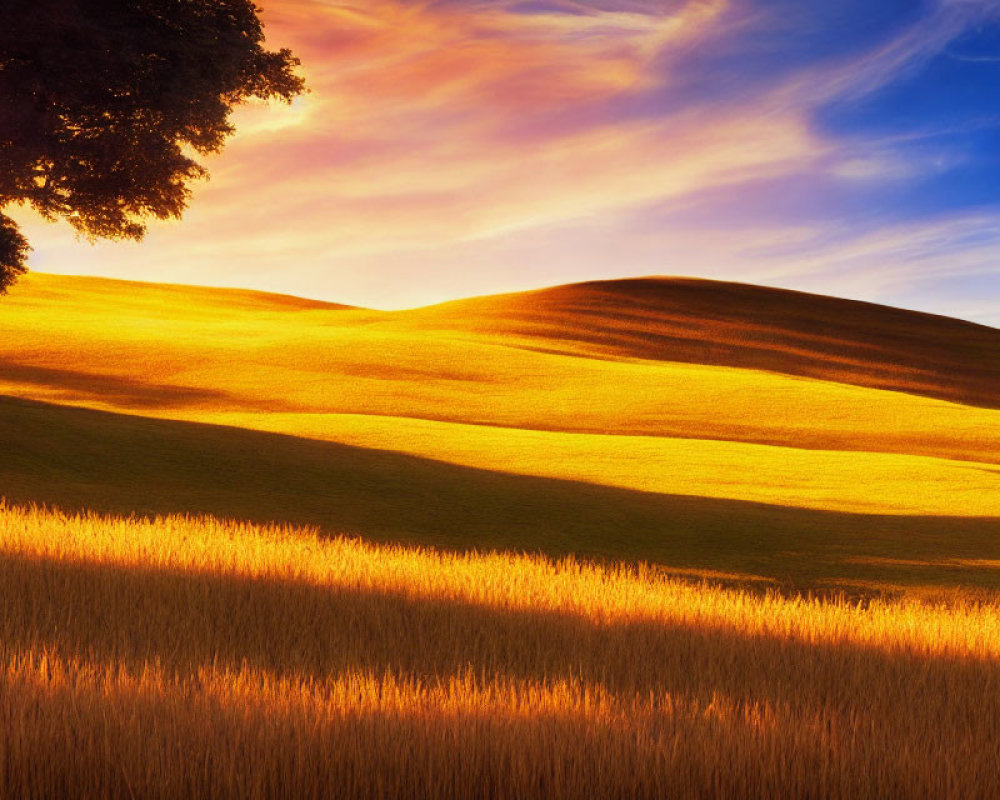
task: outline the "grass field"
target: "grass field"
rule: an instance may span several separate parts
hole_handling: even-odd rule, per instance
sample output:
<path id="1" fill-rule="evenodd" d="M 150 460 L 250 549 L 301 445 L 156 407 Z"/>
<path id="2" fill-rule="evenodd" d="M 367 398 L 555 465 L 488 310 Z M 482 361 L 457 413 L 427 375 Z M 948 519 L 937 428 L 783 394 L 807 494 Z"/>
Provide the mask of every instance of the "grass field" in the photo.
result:
<path id="1" fill-rule="evenodd" d="M 1000 791 L 1000 609 L 992 605 L 936 607 L 905 602 L 873 602 L 865 607 L 722 590 L 669 581 L 651 569 L 606 568 L 506 554 L 455 555 L 320 536 L 315 532 L 175 517 L 150 521 L 68 516 L 24 508 L 0 509 L 2 620 L 0 624 L 0 781 L 11 796 L 114 797 L 147 796 L 624 797 L 991 797 Z"/>
<path id="2" fill-rule="evenodd" d="M 1000 332 L 954 320 L 754 287 L 672 280 L 582 285 L 389 314 L 259 293 L 32 275 L 2 303 L 0 324 L 0 423 L 11 454 L 0 466 L 4 495 L 14 500 L 112 512 L 209 513 L 238 519 L 315 524 L 332 533 L 461 549 L 486 547 L 656 562 L 699 575 L 722 574 L 808 589 L 944 590 L 1000 584 L 1000 432 Z"/>
<path id="3" fill-rule="evenodd" d="M 1000 783 L 1000 331 L 950 319 L 755 287 L 668 279 L 587 284 L 388 313 L 249 292 L 32 275 L 0 302 L 0 588 L 0 797 L 293 796 L 585 797 L 996 797 Z"/>

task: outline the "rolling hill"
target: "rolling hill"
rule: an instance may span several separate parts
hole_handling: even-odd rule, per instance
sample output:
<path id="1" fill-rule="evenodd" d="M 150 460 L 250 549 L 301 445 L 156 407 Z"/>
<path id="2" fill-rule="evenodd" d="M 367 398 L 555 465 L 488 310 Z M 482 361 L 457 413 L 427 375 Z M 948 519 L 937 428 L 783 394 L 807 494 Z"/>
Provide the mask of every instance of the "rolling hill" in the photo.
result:
<path id="1" fill-rule="evenodd" d="M 898 310 L 748 286 L 672 279 L 590 283 L 390 313 L 251 292 L 32 275 L 0 304 L 0 795 L 15 797 L 650 797 L 996 797 L 1000 669 L 1000 330 Z"/>
<path id="2" fill-rule="evenodd" d="M 463 300 L 422 311 L 428 322 L 457 330 L 470 330 L 536 339 L 540 346 L 583 352 L 594 357 L 633 358 L 745 368 L 918 394 L 993 408 L 1000 407 L 1000 352 L 995 329 L 955 319 L 843 299 L 751 285 L 678 278 L 641 278 L 581 283 L 525 293 Z"/>
<path id="3" fill-rule="evenodd" d="M 743 285 L 663 278 L 581 284 L 528 293 L 473 299 L 410 311 L 382 312 L 259 293 L 35 274 L 0 302 L 0 434 L 6 454 L 0 467 L 0 493 L 15 501 L 128 513 L 194 512 L 257 520 L 317 524 L 330 533 L 356 533 L 372 539 L 485 550 L 497 548 L 656 562 L 680 574 L 814 589 L 883 590 L 1000 586 L 1000 331 L 955 320 L 867 304 Z"/>

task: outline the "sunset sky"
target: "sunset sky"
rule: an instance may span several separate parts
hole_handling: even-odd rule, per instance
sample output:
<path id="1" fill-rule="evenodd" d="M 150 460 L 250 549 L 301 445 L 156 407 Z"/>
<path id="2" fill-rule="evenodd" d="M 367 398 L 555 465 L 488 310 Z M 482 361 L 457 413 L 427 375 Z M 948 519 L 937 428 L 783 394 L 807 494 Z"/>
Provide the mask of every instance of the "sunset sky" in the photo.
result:
<path id="1" fill-rule="evenodd" d="M 199 186 L 184 222 L 154 225 L 142 244 L 76 242 L 68 227 L 26 219 L 35 270 L 160 281 L 258 288 L 382 308 L 413 306 L 457 297 L 599 278 L 660 274 L 740 280 L 887 303 L 1000 325 L 1000 0 L 527 0 L 364 0 L 264 0 L 270 46 L 290 46 L 300 57 L 312 92 L 293 105 L 240 111 L 238 133 L 222 156 L 207 160 L 213 179 Z"/>

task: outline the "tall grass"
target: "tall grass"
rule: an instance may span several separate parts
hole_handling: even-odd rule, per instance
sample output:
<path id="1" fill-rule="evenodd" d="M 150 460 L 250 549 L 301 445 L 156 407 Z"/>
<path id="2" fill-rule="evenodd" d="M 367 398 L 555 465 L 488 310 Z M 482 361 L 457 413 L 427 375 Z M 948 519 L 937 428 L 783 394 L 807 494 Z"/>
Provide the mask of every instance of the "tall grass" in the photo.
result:
<path id="1" fill-rule="evenodd" d="M 645 568 L 608 567 L 509 554 L 451 554 L 322 538 L 312 531 L 179 517 L 153 520 L 74 516 L 34 508 L 0 507 L 0 797 L 203 796 L 675 797 L 975 797 L 1000 796 L 1000 608 L 988 604 L 930 605 L 907 601 L 858 604 L 781 597 L 680 583 Z"/>

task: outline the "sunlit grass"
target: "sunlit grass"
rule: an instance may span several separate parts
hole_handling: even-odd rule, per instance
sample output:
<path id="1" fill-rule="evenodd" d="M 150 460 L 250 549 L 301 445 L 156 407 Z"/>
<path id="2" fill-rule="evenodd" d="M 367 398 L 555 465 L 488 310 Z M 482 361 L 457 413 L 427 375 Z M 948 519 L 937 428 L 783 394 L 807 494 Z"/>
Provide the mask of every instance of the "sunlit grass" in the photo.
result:
<path id="1" fill-rule="evenodd" d="M 744 312 L 725 285 L 710 289 L 710 308 L 658 307 L 654 298 L 624 287 L 606 303 L 587 289 L 510 296 L 386 314 L 259 293 L 33 274 L 0 307 L 0 394 L 58 405 L 0 402 L 0 431 L 9 452 L 0 464 L 0 489 L 17 500 L 117 512 L 192 512 L 321 526 L 324 531 L 463 550 L 505 548 L 657 562 L 684 573 L 818 589 L 934 593 L 1000 587 L 1000 573 L 982 565 L 1000 556 L 1000 410 L 835 381 L 892 381 L 943 397 L 974 390 L 970 380 L 981 373 L 980 402 L 995 383 L 989 330 L 868 310 L 862 322 L 884 335 L 873 344 L 837 314 L 815 320 L 787 298 L 768 298 L 768 313 Z M 720 365 L 717 344 L 743 342 L 787 355 L 790 373 Z M 701 364 L 662 360 L 677 338 Z M 847 356 L 827 357 L 842 338 L 854 339 Z M 87 414 L 66 406 L 101 409 L 113 415 Z M 943 361 L 955 357 L 955 379 Z"/>
<path id="2" fill-rule="evenodd" d="M 201 421 L 342 443 L 360 447 L 392 450 L 475 468 L 502 468 L 505 472 L 569 480 L 648 492 L 743 501 L 859 513 L 917 514 L 962 517 L 1000 517 L 1000 475 L 974 462 L 891 453 L 808 449 L 680 437 L 575 434 L 364 415 L 204 412 L 198 416 Z"/>
<path id="3" fill-rule="evenodd" d="M 821 601 L 700 586 L 668 579 L 655 568 L 607 566 L 502 553 L 465 555 L 320 537 L 313 531 L 182 517 L 129 520 L 5 506 L 0 511 L 0 727 L 0 782 L 12 796 L 122 796 L 160 794 L 320 796 L 339 792 L 386 796 L 778 796 L 987 796 L 1000 790 L 995 747 L 1000 725 L 1000 612 L 994 604 Z"/>
<path id="4" fill-rule="evenodd" d="M 999 477 L 995 471 L 969 469 L 968 463 L 1000 463 L 1000 412 L 914 395 L 752 369 L 640 359 L 607 350 L 599 337 L 590 343 L 562 339 L 591 319 L 613 332 L 617 316 L 599 317 L 600 308 L 580 309 L 548 321 L 542 335 L 491 328 L 497 309 L 459 315 L 465 327 L 455 328 L 455 311 L 449 308 L 391 313 L 344 309 L 273 296 L 33 275 L 5 301 L 0 319 L 0 392 L 33 399 L 191 421 L 222 422 L 282 433 L 391 449 L 479 468 L 572 479 L 650 491 L 763 502 L 819 509 L 971 516 L 996 514 Z M 748 445 L 779 445 L 774 451 Z M 504 307 L 511 316 L 524 310 Z"/>
<path id="5" fill-rule="evenodd" d="M 151 519 L 68 514 L 0 504 L 3 521 L 0 552 L 10 557 L 247 578 L 289 580 L 309 585 L 513 610 L 528 610 L 575 615 L 596 624 L 623 621 L 654 621 L 813 641 L 838 641 L 927 652 L 1000 657 L 1000 619 L 994 606 L 951 604 L 935 606 L 909 601 L 867 601 L 861 613 L 859 604 L 708 588 L 671 579 L 656 567 L 587 564 L 570 557 L 557 560 L 501 552 L 456 554 L 394 545 L 378 545 L 351 538 L 322 538 L 316 530 L 258 526 L 237 522 L 179 516 Z"/>

